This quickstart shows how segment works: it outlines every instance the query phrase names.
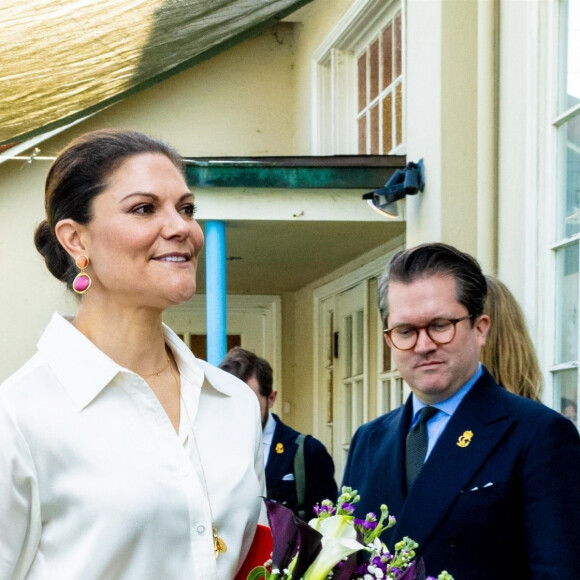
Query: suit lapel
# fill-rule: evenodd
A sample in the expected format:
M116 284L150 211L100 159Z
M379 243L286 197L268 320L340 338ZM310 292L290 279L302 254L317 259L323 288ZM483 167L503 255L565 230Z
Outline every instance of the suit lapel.
M508 416L505 405L496 395L498 387L486 370L483 375L461 403L441 435L409 494L397 521L393 534L396 540L406 535L418 542L421 548L425 547L440 522L514 421ZM468 431L472 433L471 440L465 445L469 436Z
M380 515L380 504L386 504L391 514L396 515L401 511L404 501L404 480L400 477L404 470L404 438L410 419L410 407L409 400L405 406L401 407L373 422L369 430L363 430L360 440L355 436L351 450L352 457L356 458L348 467L343 483L356 489L360 495L360 502L356 504L356 516L363 519L369 511ZM382 537L389 545L391 527Z
M387 452L381 459L381 473L376 483L381 483L381 491L374 497L388 497L388 508L391 515L397 515L401 510L404 503L406 494L404 477L400 475L405 473L405 440L410 424L412 413L412 401L410 396L401 411L395 416L393 422L383 431L381 444Z
M294 431L284 425L276 417L276 425L265 471L267 480L271 482L280 480L285 475L292 472L292 460L294 456Z

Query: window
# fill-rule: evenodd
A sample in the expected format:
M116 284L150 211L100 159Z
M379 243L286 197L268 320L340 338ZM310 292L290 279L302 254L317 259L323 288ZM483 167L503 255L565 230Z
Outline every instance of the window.
M357 116L358 138L358 154L388 154L403 143L403 109L402 48L401 10L399 10L387 23L369 45L365 46L357 59L358 112Z
M384 326L381 320L378 326L380 337L378 343L383 356L379 358L379 368L377 369L378 387L377 406L376 415L378 416L388 412L402 405L409 394L410 390L401 377L394 365L392 358L392 352L384 339L383 330Z
M351 7L315 53L313 57L316 64L316 89L314 119L313 150L315 154L403 154L404 144L404 9L399 0L356 0Z
M578 321L580 298L579 272L580 260L579 250L580 236L580 64L578 57L580 50L580 3L570 0L563 0L560 5L558 101L557 116L552 120L557 133L557 157L558 205L556 213L555 242L552 246L555 258L556 304L554 325L555 333L552 373L553 379L553 407L571 418L575 417L578 398L579 325Z

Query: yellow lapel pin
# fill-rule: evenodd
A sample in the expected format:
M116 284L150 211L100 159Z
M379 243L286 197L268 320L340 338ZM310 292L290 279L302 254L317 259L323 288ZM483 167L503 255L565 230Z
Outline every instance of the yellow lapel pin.
M276 448L275 449L277 454L281 454L284 453L284 448L283 444L279 442L279 443L276 444Z
M464 448L468 446L470 443L474 435L472 431L468 430L467 430L458 438L457 445L458 446Z

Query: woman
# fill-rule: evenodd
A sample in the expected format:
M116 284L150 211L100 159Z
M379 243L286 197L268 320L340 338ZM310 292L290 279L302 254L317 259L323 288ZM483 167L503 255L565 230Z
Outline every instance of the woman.
M496 278L486 275L487 287L488 291L484 311L491 318L491 326L487 336L486 343L481 352L481 360L498 383L513 393L541 402L542 376L534 347L529 335L522 310L513 295L505 285Z
M255 395L231 375L197 359L162 321L163 309L189 299L195 292L196 264L203 245L203 233L194 218L194 199L186 184L181 158L169 147L136 132L107 130L92 132L73 141L54 162L46 180L46 219L37 228L34 241L50 272L81 296L75 317L55 314L38 343L38 353L0 387L0 579L187 579L232 578L249 549L261 510L264 487L260 416Z

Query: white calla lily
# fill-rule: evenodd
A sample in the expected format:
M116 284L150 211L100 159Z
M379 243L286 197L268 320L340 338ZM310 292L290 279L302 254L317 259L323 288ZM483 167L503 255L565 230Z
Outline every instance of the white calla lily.
M317 519L312 520L308 523L322 534L322 550L308 569L304 576L304 580L325 580L330 572L336 565L339 562L351 554L365 548L363 545L356 540L356 531L353 524L353 520L352 516L336 515L321 520Z

